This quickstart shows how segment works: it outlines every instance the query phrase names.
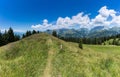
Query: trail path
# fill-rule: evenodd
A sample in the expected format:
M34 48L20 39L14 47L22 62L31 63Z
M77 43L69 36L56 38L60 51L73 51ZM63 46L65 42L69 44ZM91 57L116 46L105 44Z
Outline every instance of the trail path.
M43 75L43 77L51 77L52 66L51 63L53 58L54 52L53 48L51 48L52 46L52 40L50 38L47 42L50 47L50 51L49 49L48 54L47 62Z

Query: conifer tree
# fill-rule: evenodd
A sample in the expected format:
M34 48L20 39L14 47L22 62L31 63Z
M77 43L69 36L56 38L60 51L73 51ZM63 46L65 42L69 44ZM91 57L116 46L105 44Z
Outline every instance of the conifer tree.
M8 31L8 37L7 35L8 39L8 44L10 42L14 42L15 40L15 38L14 33L12 28L10 27Z
M26 37L24 33L22 36L22 39Z
M114 37L112 44L113 45L115 45L116 39Z
M20 36L19 35L15 35L15 40L13 41L17 41L20 40Z
M25 36L27 37L33 34L32 33L31 31L27 31Z
M3 45L10 43L8 41L8 33L5 29L5 31L2 36Z
M57 32L54 30L52 33L53 36L57 37Z
M32 34L36 34L37 33L34 29L32 32Z
M82 40L83 39L80 39L79 44L79 48L83 49Z
M2 34L0 30L0 46L4 45L3 44Z

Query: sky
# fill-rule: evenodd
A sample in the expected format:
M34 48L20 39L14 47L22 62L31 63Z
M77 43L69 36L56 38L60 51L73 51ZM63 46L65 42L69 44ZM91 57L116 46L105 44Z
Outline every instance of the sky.
M69 28L73 28L78 29L83 27L84 28L92 28L96 26L103 26L107 27L118 26L120 27L120 7L119 0L0 0L0 30L4 31L6 28L6 30L10 28L8 27L12 27L16 32L24 32L27 30L34 30L32 29L38 30L42 30L52 29Z

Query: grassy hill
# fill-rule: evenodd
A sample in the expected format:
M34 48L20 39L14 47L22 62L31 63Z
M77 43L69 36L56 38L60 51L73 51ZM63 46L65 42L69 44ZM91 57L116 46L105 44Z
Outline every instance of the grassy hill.
M0 77L120 77L120 47L118 46L108 46L90 45L86 45L82 46L85 48L83 50L79 49L78 44L74 43L68 42L63 41L52 36L47 34L42 33L40 34L33 35L17 42L12 43L2 47L0 47ZM60 49L60 45L62 44L63 45L63 49Z

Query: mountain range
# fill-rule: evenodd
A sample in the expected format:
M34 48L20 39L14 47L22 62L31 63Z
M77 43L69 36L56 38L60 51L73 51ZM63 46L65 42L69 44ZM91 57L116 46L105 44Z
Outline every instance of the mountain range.
M83 37L81 38L85 37L89 38L94 37L99 37L110 36L120 34L120 27L117 27L107 28L103 26L98 26L96 27L95 27L91 29L86 28L72 29L65 29L67 28L57 29L55 30L59 36L60 37L71 37L80 38ZM43 32L46 32L44 33L52 34L53 30L47 30ZM15 32L15 34L20 35L21 38L24 33L22 32L23 33L19 32Z
M61 37L78 37L76 38L85 37L89 37L87 38L94 37L102 37L107 36L116 35L120 33L120 27L117 27L107 28L103 26L99 26L95 27L91 29L86 28L74 29L64 29L66 28L60 29L56 29L56 31L59 35ZM54 30L47 30L44 32L51 34L52 34L52 31Z

